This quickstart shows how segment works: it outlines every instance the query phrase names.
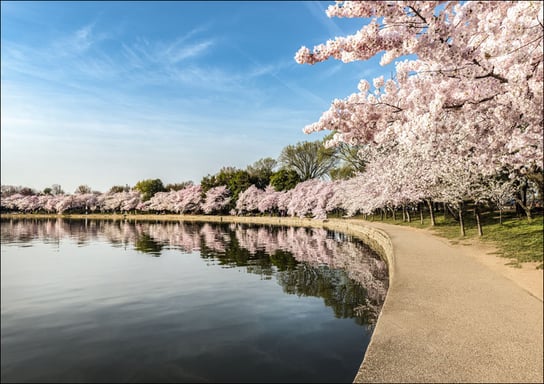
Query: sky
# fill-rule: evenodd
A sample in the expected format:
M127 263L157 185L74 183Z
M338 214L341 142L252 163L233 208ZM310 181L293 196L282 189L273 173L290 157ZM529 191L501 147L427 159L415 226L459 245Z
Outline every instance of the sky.
M28 186L39 191L58 183L66 193L73 193L79 185L88 185L92 190L106 192L114 185L134 185L140 180L160 178L164 184L191 181L198 185L204 176L217 173L224 165L243 169L266 156L277 159L284 146L322 139L325 133L306 135L301 129L317 120L335 98L344 98L357 91L358 81L390 74L391 68L378 66L379 59L347 64L333 60L311 66L297 64L293 57L301 46L312 47L334 37L352 34L363 26L363 20L328 18L324 11L331 2L233 2L229 1L103 2L35 2L1 1L1 185Z

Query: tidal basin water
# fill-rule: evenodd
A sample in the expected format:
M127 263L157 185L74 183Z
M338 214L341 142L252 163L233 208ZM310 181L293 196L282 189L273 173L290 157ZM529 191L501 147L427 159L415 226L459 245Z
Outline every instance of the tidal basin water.
M1 220L1 382L351 382L359 368L387 290L387 271L385 263L364 244L343 234L317 229L230 224L167 222L28 220Z

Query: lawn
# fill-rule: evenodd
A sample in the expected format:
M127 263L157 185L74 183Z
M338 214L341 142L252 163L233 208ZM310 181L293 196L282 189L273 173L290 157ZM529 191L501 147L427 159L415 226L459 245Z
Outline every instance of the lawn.
M430 227L430 219L426 211L424 218L425 223L421 224L419 214L412 215L411 223L402 220L402 213L396 213L396 221L390 215L383 221L387 223L410 226L412 227L430 229L438 235L449 239L455 244L461 243L466 240L478 239L493 245L498 249L497 255L513 260L508 264L519 267L523 262L536 262L540 264L536 268L543 269L544 232L542 212L533 214L533 218L530 222L524 217L518 218L514 211L503 212L502 224L499 223L499 212L489 211L483 212L481 216L483 231L483 236L479 238L474 212L469 208L464 216L465 226L465 236L461 237L459 224L449 213L445 215L441 212L435 215L436 226ZM373 217L367 217L367 220L380 221L379 215Z

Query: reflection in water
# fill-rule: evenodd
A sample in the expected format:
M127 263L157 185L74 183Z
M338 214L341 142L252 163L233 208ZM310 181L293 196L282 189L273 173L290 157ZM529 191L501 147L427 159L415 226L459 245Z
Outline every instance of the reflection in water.
M199 251L202 258L217 262L224 267L246 267L247 272L260 275L264 279L270 279L276 273L278 282L286 293L302 296L323 297L326 305L332 307L337 317L346 318L354 317L357 322L369 324L375 323L386 295L388 282L386 264L365 244L344 234L315 228L237 224L219 224L188 222L143 222L88 220L65 220L61 219L41 220L2 220L1 235L2 243L23 243L38 239L47 243L57 244L64 238L76 239L78 244L82 246L96 239L104 238L114 246L125 247L131 243L137 251L160 257L162 249L176 249L186 253Z
M136 238L134 242L135 242L134 248L141 252L150 254L154 256L159 257L161 253L163 247L160 243L155 241L146 233L142 233L140 237Z
M350 382L358 368L387 289L387 270L385 264L364 244L340 233L323 230L290 227L180 222L143 222L53 219L49 220L1 220L2 266L2 381L97 382L256 382Z

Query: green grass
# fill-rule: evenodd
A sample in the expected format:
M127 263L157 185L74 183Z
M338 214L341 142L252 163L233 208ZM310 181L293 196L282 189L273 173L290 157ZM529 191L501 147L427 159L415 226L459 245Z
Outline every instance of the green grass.
M498 212L482 212L481 219L483 230L483 237L478 237L476 220L472 209L469 206L464 216L466 236L461 236L459 223L453 219L449 213L445 217L442 212L435 215L436 227L431 227L428 212L425 212L423 226L420 222L419 214L412 215L412 223L402 222L402 213L398 212L394 221L390 216L383 222L399 225L430 229L438 235L447 238L454 244L469 244L471 240L477 239L495 246L498 250L497 255L505 258L512 259L508 264L519 268L523 262L539 262L537 268L542 269L544 265L543 260L544 240L543 213L535 214L530 222L525 217L517 218L514 212L503 212L503 223L500 225ZM379 222L379 215L375 215L374 220ZM371 216L366 219L371 221Z

